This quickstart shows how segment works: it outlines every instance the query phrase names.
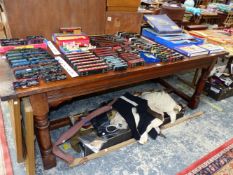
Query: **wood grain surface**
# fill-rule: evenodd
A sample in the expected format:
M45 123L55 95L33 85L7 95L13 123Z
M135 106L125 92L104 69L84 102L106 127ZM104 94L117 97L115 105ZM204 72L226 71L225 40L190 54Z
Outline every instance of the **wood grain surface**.
M11 90L8 91L12 93L7 93L3 90L0 91L0 96L2 100L8 100L14 97L20 98L40 93L47 93L49 102L54 102L60 99L67 99L72 98L78 94L79 96L89 94L96 92L102 91L113 88L119 87L136 83L169 75L183 71L198 68L206 68L212 63L213 59L219 56L227 54L225 52L211 55L205 55L192 58L187 58L181 61L173 62L169 63L149 64L139 67L134 68L130 68L124 71L111 71L107 73L93 75L81 77L71 78L68 74L66 80L59 81L47 83L40 81L40 86L33 87L24 89L18 89L17 91L13 91L12 86L7 80L8 88L11 86ZM0 66L1 68L3 63L6 70L3 74L0 75L0 81L3 82L2 80L6 79L13 76L8 64L0 61Z
M32 108L30 103L29 98L23 98L21 105L22 105L22 109L21 109L24 125L24 135L26 150L26 155L25 159L26 171L27 175L34 175L35 173L35 151L34 138L35 140L34 131L34 124L33 113Z
M142 13L134 12L125 12L108 11L107 10L106 15L105 34L114 34L118 32L123 32L121 31L127 32L140 33L142 21L143 14Z
M4 0L6 10L10 28L11 29L12 37L24 37L28 35L43 35L50 40L52 33L59 32L59 28L62 27L80 26L87 34L104 34L105 20L106 0Z

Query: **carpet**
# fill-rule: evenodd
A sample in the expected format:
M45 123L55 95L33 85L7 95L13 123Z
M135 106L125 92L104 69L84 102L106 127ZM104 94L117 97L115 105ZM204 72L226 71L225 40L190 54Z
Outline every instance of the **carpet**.
M192 164L181 172L176 175L233 175L233 137L232 139L226 142L222 145L202 158Z
M4 124L3 119L1 107L0 105L0 175L13 175L12 165L11 164L11 160L9 152L8 145L6 139Z

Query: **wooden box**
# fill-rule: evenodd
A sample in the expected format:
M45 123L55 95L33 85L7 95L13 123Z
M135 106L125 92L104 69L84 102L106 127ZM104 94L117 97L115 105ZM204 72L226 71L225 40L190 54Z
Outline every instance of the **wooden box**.
M110 6L125 7L139 7L139 6L141 2L140 0L107 0L107 4L108 8Z
M137 12L138 11L138 7L130 7L116 6L109 6L108 8L107 6L107 11L113 11L128 12Z
M140 5L140 0L120 0L122 1L116 0L107 0L107 11L118 11L133 12L137 12L138 8Z
M134 12L107 12L106 15L105 34L114 34L121 31L128 32L140 33L142 21L142 16L144 16L140 13Z

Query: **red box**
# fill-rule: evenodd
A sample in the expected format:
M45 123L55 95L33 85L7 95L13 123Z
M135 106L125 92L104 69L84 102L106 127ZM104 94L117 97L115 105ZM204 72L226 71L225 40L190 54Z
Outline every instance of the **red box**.
M86 35L69 35L71 34L67 35L56 36L56 41L57 45L62 46L66 43L68 43L75 42L77 45L82 46L88 46L90 44L90 40L88 36Z

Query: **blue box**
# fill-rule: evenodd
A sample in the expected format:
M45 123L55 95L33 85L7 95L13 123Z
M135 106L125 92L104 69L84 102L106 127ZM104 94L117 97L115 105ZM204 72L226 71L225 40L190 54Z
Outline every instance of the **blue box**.
M157 33L162 34L179 33L183 32L182 31L182 29L173 21L165 14L161 15L144 15L144 19Z
M157 63L161 62L159 58L155 57L152 53L148 52L144 52L142 51L140 52L140 56L143 60L144 59L145 62L148 63Z
M203 44L205 40L191 36L184 33L179 33L176 35L173 34L169 35L158 35L153 29L149 28L144 28L142 31L142 36L167 47L173 49L178 46L181 46L194 45L192 44L196 45Z

